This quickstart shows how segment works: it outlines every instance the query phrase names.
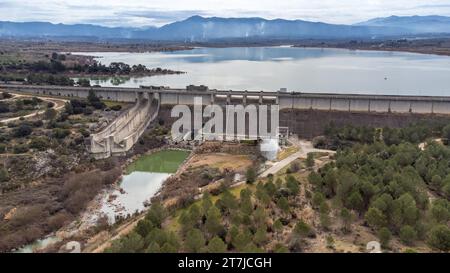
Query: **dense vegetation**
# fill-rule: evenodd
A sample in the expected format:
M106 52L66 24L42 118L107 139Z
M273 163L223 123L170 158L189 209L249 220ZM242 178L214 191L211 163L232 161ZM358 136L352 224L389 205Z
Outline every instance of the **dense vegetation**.
M350 147L356 143L371 144L377 141L382 141L388 145L399 144L403 142L418 143L422 142L431 137L442 137L447 139L450 138L450 127L447 122L441 121L434 121L432 122L419 122L413 123L408 126L400 128L392 128L388 127L378 128L371 126L364 126L360 127L351 125L347 125L342 127L338 127L332 123L327 126L324 136L315 138L315 146L321 148L328 148L336 150L340 148Z
M322 196L322 201L332 198L340 209L355 211L358 219L362 219L379 234L380 239L386 247L391 235L398 236L403 243L411 245L419 241L426 241L437 250L450 251L450 230L447 225L450 218L450 204L448 200L450 196L450 148L434 142L429 143L422 151L417 145L407 142L396 145L388 145L382 142L376 142L372 144L359 145L337 152L336 161L328 164L318 171L310 174L309 180L314 186L316 196Z
M111 75L109 76L134 75L140 76L149 75L181 74L182 72L159 68L148 69L145 65L140 64L131 66L122 62L113 62L108 65L105 65L96 61L86 63L72 60L66 62L66 55L62 54L53 53L52 56L48 56L48 60L41 60L34 62L22 62L3 64L0 67L1 74L0 81L10 82L12 81L25 82L31 84L62 85L60 86L73 86L77 84L85 87L90 85L89 80L81 79L76 82L69 76L86 75Z
M227 190L220 194L215 202L208 193L203 194L203 199L177 212L168 212L158 202L152 205L144 220L140 221L134 231L128 235L114 242L106 252L211 252L209 253L230 251L245 252L279 252L300 251L306 238L316 236L313 228L302 220L298 220L294 210L299 200L300 184L294 177L289 175L285 181L279 179L274 183L271 177L267 183L259 182L253 190L249 187L241 190L238 196ZM291 235L287 237L283 234L287 231Z
M302 168L295 161L286 171L285 180L279 179L274 182L272 176L267 180L256 179L253 170L247 171L247 185L237 196L225 188L216 201L206 193L202 200L176 211L168 212L159 204L154 204L145 218L132 233L114 242L107 252L294 252L303 251L308 244L308 238L313 238L318 230L325 232L327 244L332 249L336 232L350 235L355 225L367 226L379 239L384 250L398 249L398 244L412 248L426 245L436 251L450 251L450 151L445 140L450 137L450 126L440 123L431 124L417 123L404 128L378 128L360 127L330 128L323 143L331 139L341 148L335 156L334 160L308 175L309 186L304 187L293 175L304 167L311 169L314 165L313 155L309 154ZM299 216L297 208L304 206L306 200L318 214L319 226L311 225ZM443 136L443 143L430 139ZM307 200L300 198L302 190Z

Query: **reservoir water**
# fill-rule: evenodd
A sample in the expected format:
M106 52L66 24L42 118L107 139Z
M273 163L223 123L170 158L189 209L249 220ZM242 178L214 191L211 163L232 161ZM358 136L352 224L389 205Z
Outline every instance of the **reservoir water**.
M113 62L123 62L131 65L143 64L150 68L158 67L187 72L181 75L165 75L149 77L107 78L92 80L92 84L108 86L138 87L142 85L168 86L181 89L191 84L208 86L213 89L233 90L252 90L275 91L285 87L290 91L309 92L410 95L450 95L450 57L444 56L397 52L367 51L338 49L298 48L282 46L284 47L243 47L221 48L199 48L170 52L134 53L97 52L91 53L72 53L96 56L100 62L107 65Z

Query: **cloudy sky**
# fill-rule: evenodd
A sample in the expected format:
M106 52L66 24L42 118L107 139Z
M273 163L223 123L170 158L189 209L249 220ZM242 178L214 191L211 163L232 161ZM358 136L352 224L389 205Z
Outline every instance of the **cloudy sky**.
M450 0L444 0L322 0L318 1L306 0L146 0L97 0L93 1L79 0L0 0L0 21L47 21L55 23L89 23L107 26L131 26L140 27L152 25L158 26L175 21L184 19L193 15L231 17L262 17L270 19L276 18L299 19L332 23L354 23L377 17L396 15L443 15L450 16Z

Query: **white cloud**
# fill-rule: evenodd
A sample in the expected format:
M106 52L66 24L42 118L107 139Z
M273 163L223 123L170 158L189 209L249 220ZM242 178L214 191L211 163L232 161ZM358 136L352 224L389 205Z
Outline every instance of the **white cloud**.
M161 25L186 18L198 14L208 16L235 17L252 17L256 16L270 18L300 19L333 23L353 23L377 17L396 15L428 15L433 14L450 16L450 5L447 0L323 0L319 1L301 0L199 0L153 0L149 1L139 0L97 0L91 3L79 0L10 0L0 0L0 8L1 20L16 21L47 21L57 23L92 23L110 26L136 26Z

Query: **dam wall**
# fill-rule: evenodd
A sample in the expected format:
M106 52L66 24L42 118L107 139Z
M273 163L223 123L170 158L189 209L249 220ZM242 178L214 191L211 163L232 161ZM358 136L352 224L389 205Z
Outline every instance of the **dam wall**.
M86 98L91 89L102 99L124 102L135 102L140 95L144 94L148 96L157 95L161 105L173 105L178 104L193 105L195 97L202 97L202 105L213 104L278 104L280 110L287 109L334 111L381 113L406 113L429 114L450 114L450 97L424 96L365 95L355 94L338 94L304 93L273 92L251 91L211 90L206 87L199 89L189 86L185 89L174 89L166 87L151 88L93 87L68 87L0 84L0 90L11 91L40 95L59 96L69 98L73 97Z
M59 96L67 98L87 98L91 89L99 98L115 101L136 103L133 107L123 113L100 132L91 135L91 141L90 152L97 158L104 158L114 155L120 155L124 154L133 147L152 120L157 117L168 123L175 121L170 116L170 110L174 105L181 104L192 106L196 97L201 99L203 105L218 104L223 106L239 104L278 105L280 110L279 125L302 137L309 138L322 134L327 126L332 123L338 126L352 125L359 126L368 125L378 127L402 127L414 122L422 121L427 122L441 122L450 123L450 97L420 96L364 95L350 94L331 94L243 91L230 91L210 90L203 87L201 91L191 87L184 89L156 88L116 88L94 87L90 88L78 87L39 86L0 84L0 91L52 96ZM249 124L253 121L246 118L245 122Z

